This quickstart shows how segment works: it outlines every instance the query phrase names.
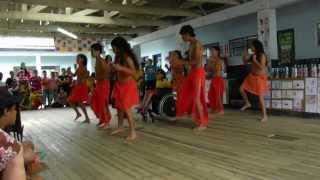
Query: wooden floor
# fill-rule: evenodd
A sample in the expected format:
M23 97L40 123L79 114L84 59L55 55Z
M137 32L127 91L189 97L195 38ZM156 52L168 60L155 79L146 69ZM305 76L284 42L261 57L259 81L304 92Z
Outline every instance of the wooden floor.
M24 112L22 116L25 127L25 138L30 139L35 143L38 149L46 151L48 155L45 161L50 168L41 174L48 180L129 180L133 179L150 180L164 179L169 180L187 180L191 179L206 180L224 179L245 180L255 179L272 180L305 180L320 179L320 120L303 119L288 117L270 117L270 121L264 124L257 122L258 115L254 113L242 113L234 111L227 111L224 117L211 117L211 123L209 128L206 132L199 134L192 134L190 128L193 122L186 120L175 124L163 122L158 122L154 124L146 124L138 122L139 139L132 143L126 143L124 139L125 135L113 137L109 136L106 131L97 131L95 127L96 121L89 125L83 125L73 121L73 112L68 109L58 109L54 110ZM90 116L94 117L91 112ZM273 133L274 137L270 137Z

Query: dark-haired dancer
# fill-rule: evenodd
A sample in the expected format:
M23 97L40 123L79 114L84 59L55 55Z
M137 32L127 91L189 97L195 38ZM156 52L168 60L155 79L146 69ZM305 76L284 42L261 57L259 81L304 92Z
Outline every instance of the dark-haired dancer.
M110 43L116 56L116 64L113 65L113 69L117 72L117 81L113 89L113 97L115 101L115 105L117 109L118 117L118 128L110 134L112 135L117 134L124 131L123 126L124 117L128 118L128 122L130 130L130 134L127 138L127 140L133 140L137 137L135 129L135 123L132 112L132 108L139 103L139 97L137 85L136 81L134 79L135 74L139 68L138 62L129 44L125 39L121 37L117 37Z
M75 73L75 76L77 76L77 80L75 85L74 86L68 99L68 101L71 107L75 110L76 114L76 118L74 120L80 119L81 115L77 107L78 106L81 108L85 116L85 121L82 122L85 123L90 123L90 121L84 104L88 99L88 88L86 84L86 81L89 75L88 71L87 70L87 58L84 54L79 54L76 59L78 67Z
M203 64L202 57L203 48L200 42L195 38L195 34L193 28L189 25L181 27L180 34L183 40L190 43L189 56L189 61L179 61L178 63L185 65L191 66L191 69L182 86L178 93L176 105L177 112L176 113L177 117L181 117L188 113L193 113L193 117L198 127L193 130L196 131L201 131L206 129L208 125L208 111L206 103L205 86L205 71L202 64Z
M110 67L106 60L101 56L102 52L102 47L100 44L96 43L91 46L91 48L92 56L97 59L96 60L95 70L96 86L93 92L92 96L91 105L92 109L99 120L97 127L103 129L108 129L110 128L110 124L109 124L112 117L107 104L108 104L110 87L110 82L107 76L110 72Z
M213 47L212 52L212 56L210 60L208 65L210 69L212 69L214 73L213 77L208 94L208 98L210 103L210 107L215 110L217 110L220 115L224 115L223 97L225 85L223 75L223 69L224 63L221 57L220 52L220 47L215 46L217 47Z
M242 108L241 110L243 111L251 107L246 91L251 93L259 97L260 107L261 105L262 115L261 122L264 122L268 120L268 118L264 102L264 97L268 91L269 89L267 81L268 77L267 72L267 65L268 63L267 58L265 54L263 46L261 42L257 40L255 40L252 44L251 48L252 52L251 56L248 56L248 54L246 51L244 58L244 63L251 63L252 67L251 68L251 72L246 78L240 88L240 92L245 102L245 104Z

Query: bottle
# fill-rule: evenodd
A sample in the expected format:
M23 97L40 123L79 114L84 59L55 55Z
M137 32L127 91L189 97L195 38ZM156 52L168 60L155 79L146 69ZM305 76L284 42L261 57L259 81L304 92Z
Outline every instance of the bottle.
M312 77L317 77L317 68L316 64L312 64Z
M304 75L305 78L310 76L309 75L308 69L309 71L307 64L304 65L304 71L303 69Z
M287 80L289 77L289 67L287 66L285 66L285 75L284 75Z

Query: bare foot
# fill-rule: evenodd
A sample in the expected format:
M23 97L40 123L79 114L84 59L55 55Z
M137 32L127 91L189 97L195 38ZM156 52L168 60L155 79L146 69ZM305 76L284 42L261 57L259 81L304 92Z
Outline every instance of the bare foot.
M115 130L110 133L110 135L115 135L120 133L124 131L124 129L123 128L119 128Z
M87 119L81 123L85 124L87 123L88 125L90 123L90 119Z
M224 115L224 111L220 111L219 110L218 115Z
M75 119L73 120L76 121L82 116L81 114L77 114Z
M131 134L125 139L128 141L132 141L136 139L137 137L137 136L136 132L131 132Z
M268 117L266 116L265 116L259 121L263 123L264 123L268 121Z
M251 104L248 104L244 105L241 109L241 111L245 111L247 109L252 107Z
M108 124L107 124L99 129L104 130L110 130L111 128L112 127Z
M98 129L102 128L107 125L109 124L106 123L102 123L97 126Z
M199 126L195 128L194 127L193 132L201 132L207 129L207 127L205 126Z

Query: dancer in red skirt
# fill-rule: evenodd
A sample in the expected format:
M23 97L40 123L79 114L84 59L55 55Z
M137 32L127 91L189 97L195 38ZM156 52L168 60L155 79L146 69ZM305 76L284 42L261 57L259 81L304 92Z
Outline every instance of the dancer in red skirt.
M183 64L175 63L183 60L183 58L180 51L176 50L171 52L170 53L170 57L169 57L172 74L172 82L173 88L177 93L181 88L182 87L185 77L185 73L184 75L185 69L184 71L184 66Z
M132 110L133 106L138 105L139 101L139 97L137 85L136 81L134 79L135 74L139 69L139 65L138 61L131 48L129 43L125 39L121 37L117 37L110 43L116 56L116 62L113 67L117 74L117 81L114 86L112 95L115 101L115 105L117 109L118 117L118 128L111 133L111 135L114 135L124 131L123 126L124 117L128 118L129 129L130 127L130 133L126 140L133 140L137 137L135 129L135 121L133 117Z
M97 127L103 129L109 129L110 127L111 114L108 107L110 86L109 76L110 74L110 63L106 63L108 62L101 56L102 50L102 46L98 43L91 45L92 56L96 58L95 72L96 86L94 90L92 95L91 106L92 109L99 120Z
M269 119L268 118L264 101L264 97L267 93L269 89L267 81L268 80L267 67L268 62L264 51L263 44L259 41L257 40L252 43L252 47L251 48L252 52L250 52L251 56L248 56L246 52L244 59L244 63L251 63L251 72L246 78L242 84L240 88L240 92L243 97L245 104L242 108L241 110L243 111L249 108L251 108L251 103L250 103L247 95L246 92L249 92L259 97L260 106L262 111L262 115L261 122L265 122Z
M209 62L209 68L213 70L214 74L213 77L208 94L209 101L210 105L211 108L218 111L220 115L224 115L223 96L224 92L225 84L223 76L224 63L220 55L220 47L217 46L212 48L212 56Z
M190 43L189 56L188 61L178 61L178 64L186 65L192 67L182 86L178 93L176 105L176 116L180 117L185 115L191 113L193 114L193 118L198 127L193 130L196 131L202 131L206 129L208 125L208 111L205 96L206 98L205 89L205 71L202 64L203 64L202 58L203 48L200 42L195 38L195 34L193 28L189 25L181 27L180 34L183 40Z
M79 54L77 57L77 63L78 67L75 73L75 76L77 76L77 80L75 85L74 86L68 99L68 101L71 107L75 110L76 114L76 116L75 120L76 120L82 116L77 108L79 105L85 115L85 119L84 123L90 123L90 121L84 104L88 99L88 88L86 84L86 81L89 75L89 73L87 70L87 58L84 54Z

